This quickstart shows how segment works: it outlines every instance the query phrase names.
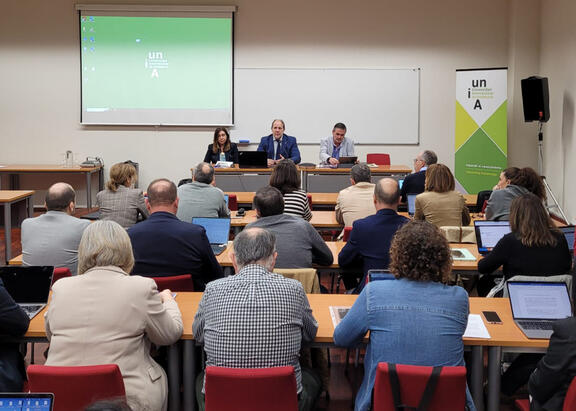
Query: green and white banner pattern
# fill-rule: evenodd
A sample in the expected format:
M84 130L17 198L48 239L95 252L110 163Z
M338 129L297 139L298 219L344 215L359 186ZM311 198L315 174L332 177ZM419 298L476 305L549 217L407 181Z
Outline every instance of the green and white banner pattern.
M475 194L482 190L489 190L497 183L499 174L507 165L507 69L484 69L482 70L457 70L456 75L456 108L455 141L455 175L457 182L464 191Z

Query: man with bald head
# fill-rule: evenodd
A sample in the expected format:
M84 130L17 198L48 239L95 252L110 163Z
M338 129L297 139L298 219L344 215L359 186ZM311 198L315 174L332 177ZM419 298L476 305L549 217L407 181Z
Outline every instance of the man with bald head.
M193 182L182 185L178 188L179 205L178 209L177 216L181 221L191 222L193 217L229 217L230 213L223 193L219 188L215 187L214 168L209 164L205 162L201 162L195 168L193 178Z
M365 276L359 285L354 276L344 276L343 281L348 290L355 288L359 292L363 288L368 270L375 269L387 269L389 264L389 250L392 239L397 230L404 224L409 221L406 217L401 216L396 212L400 201L400 190L396 180L389 178L383 178L376 183L374 193L374 203L376 210L376 214L355 221L349 240L339 254L338 260L341 267L361 269Z
M78 247L84 230L91 222L87 220L82 220L73 216L75 208L75 190L67 183L56 183L48 189L45 198L45 206L48 212L38 217L25 219L22 224L21 231L21 237L23 260L23 265L44 265L69 268L74 276L77 272L77 257Z
M134 254L135 263L132 273L149 277L169 276L187 274L191 274L196 292L204 290L205 284L212 280L223 276L222 270L213 253L204 228L198 225L179 220L176 216L179 206L176 186L169 179L158 179L151 182L147 190L146 206L151 216L144 221L134 225L127 231L131 240Z

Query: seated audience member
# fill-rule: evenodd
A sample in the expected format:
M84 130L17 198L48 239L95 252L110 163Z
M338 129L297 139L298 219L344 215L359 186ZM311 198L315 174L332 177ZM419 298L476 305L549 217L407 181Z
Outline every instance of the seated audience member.
M572 263L572 257L566 240L562 232L556 228L540 198L531 193L527 193L515 198L512 202L510 209L510 224L511 232L500 239L491 252L478 262L478 271L482 274L491 274L501 267L505 280L515 275L524 275L547 276L565 274L570 271ZM490 276L484 276L479 280L478 291L481 296L485 295L494 284L494 278Z
M510 205L513 199L519 196L530 192L534 194L542 201L546 201L546 193L544 185L541 178L536 171L529 167L525 167L514 172L512 167L512 171L506 172L508 169L504 170L505 176L509 176L509 182L504 188L493 191L487 203L485 214L486 220L508 220L510 212Z
M339 163L339 157L350 157L354 156L354 141L345 137L346 133L346 126L342 123L338 123L334 125L332 132L332 136L322 139L320 143L320 162L323 164L328 164L332 166L337 166Z
M193 217L229 217L230 213L223 192L218 188L213 185L215 181L214 172L214 168L208 163L202 162L197 165L194 171L193 182L181 185L178 189L179 202L177 216L181 221L191 222Z
M255 222L248 224L246 228L256 227L266 229L275 235L277 242L278 257L275 264L279 268L311 268L312 264L325 265L331 265L333 261L333 254L314 227L308 222L299 217L283 213L284 209L284 203L281 192L273 187L268 186L260 189L255 193L253 203L258 218Z
M13 299L7 291L1 279L0 282L0 335L14 338L14 342L0 342L0 392L21 392L23 383L26 378L26 373L23 356L20 351L20 345L17 340L25 334L28 328L29 322L29 317Z
M86 229L79 247L79 276L59 280L53 285L51 299L45 319L46 333L50 344L46 365L55 366L76 366L114 363L118 365L123 376L128 404L135 409L144 409L154 411L167 410L167 378L165 372L150 356L150 344L167 345L175 343L182 335L183 325L180 310L169 289L158 293L156 285L152 279L129 275L134 261L129 237L121 226L111 221L97 221Z
M351 309L334 331L334 341L337 346L354 347L360 344L369 330L370 338L364 361L364 379L356 397L355 411L365 411L370 409L372 392L374 386L377 364L381 362L426 366L464 366L462 337L467 325L469 305L467 292L459 286L446 286L451 270L451 253L447 241L437 227L426 222L412 221L400 228L393 240L390 252L390 270L397 279L369 282L360 294ZM474 410L474 405L468 392L467 405Z
M228 130L222 126L215 129L213 143L209 145L203 162L215 164L219 161L226 161L238 164L239 159L238 149L236 144L231 142Z
M146 207L142 190L138 189L132 188L137 179L135 167L129 163L116 163L110 169L110 179L106 184L106 189L98 193L96 197L96 203L100 210L100 219L115 221L123 227L128 228L136 223L138 219L138 213L147 218L149 214Z
M426 171L429 166L437 163L437 155L432 151L427 150L420 152L414 160L414 173L405 177L401 191L402 202L407 203L407 194L419 194L425 191L425 185Z
M531 409L535 411L554 410L562 410L564 401L568 387L576 375L576 316L562 320L557 320L553 326L553 333L550 340L547 352L537 365L536 369L529 378L528 391L532 398Z
M272 134L261 138L257 151L263 151L267 152L268 166L275 165L279 160L286 159L290 159L296 164L300 163L301 159L296 138L288 135L284 134L285 124L283 120L277 119L273 121L271 128L272 130Z
M196 291L202 291L207 282L223 276L223 272L214 255L203 227L179 220L176 216L178 205L177 189L173 182L165 179L159 179L151 182L147 190L146 205L150 212L150 216L147 220L135 225L128 230L128 234L131 240L135 259L133 274L150 277L192 274Z
M23 261L24 266L45 265L57 267L68 267L74 276L77 271L77 251L84 229L90 225L90 221L77 218L72 215L75 209L75 190L67 183L56 183L49 188L46 194L45 201L46 213L34 218L27 218L22 222L21 231L21 237Z
M442 164L432 164L427 170L426 175L425 192L416 196L414 220L425 220L439 227L446 226L464 226L469 225L471 220L468 209L465 202L465 198L459 192L455 191L455 181L451 171L448 167Z
M335 213L337 221L345 226L351 227L355 220L374 214L376 211L373 200L375 184L371 184L371 172L369 167L364 163L355 165L351 168L350 175L351 186L344 189L339 192L335 209Z
M338 258L340 267L347 268L355 267L362 271L365 277L369 269L387 269L389 264L389 248L395 234L400 227L409 221L406 217L399 215L397 210L400 199L400 194L397 181L390 178L383 178L376 183L372 199L376 213L365 218L355 221L349 240L340 252ZM354 275L343 275L344 286L349 290L356 288L358 283ZM364 278L360 284L360 291L364 285Z
M311 342L315 337L318 326L301 283L273 273L276 257L274 234L262 228L247 228L235 238L231 258L237 274L208 284L200 302L193 322L193 333L198 343L203 344L206 355L206 365L239 368L261 368L281 366L294 366L300 410L312 410L320 391L321 381L310 369L301 369L299 362L299 353L302 343ZM203 378L205 373L200 373L196 385L199 408L204 410Z
M492 191L500 190L504 189L510 185L511 183L512 178L514 178L520 170L519 168L515 167L509 167L505 169L500 173L500 174L498 183L493 187Z
M300 189L301 182L300 175L293 161L289 160L279 160L271 175L269 182L270 186L277 188L282 194L284 198L284 213L299 216L308 221L312 219L312 215L306 192Z

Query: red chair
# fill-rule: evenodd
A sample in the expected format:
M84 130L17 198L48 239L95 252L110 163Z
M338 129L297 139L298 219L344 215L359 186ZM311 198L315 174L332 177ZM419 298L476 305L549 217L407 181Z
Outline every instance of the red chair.
M194 284L192 278L190 274L186 274L182 275L162 277L151 277L156 283L158 290L161 291L166 289L170 289L172 291L194 291Z
M565 399L563 405L563 411L571 411L576 409L576 377L574 377L567 391ZM514 404L517 410L522 411L530 411L530 406L529 399L517 399Z
M307 197L309 205L310 210L312 210L313 205L312 196L310 193L307 193Z
M346 227L344 227L343 238L341 239L345 242L347 242L349 239L352 229L352 227L348 226Z
M205 397L206 411L221 411L225 410L246 411L266 411L270 410L281 411L298 411L297 387L293 366L248 369L244 368L229 368L206 366Z
M443 367L432 397L427 409L429 411L460 411L465 409L466 399L466 370L464 366ZM396 365L398 377L400 383L401 403L411 407L418 407L433 368L428 366ZM389 364L381 361L378 365L374 389L374 398L373 411L394 411L395 409L389 374Z
M30 392L48 392L54 394L54 411L73 411L82 410L94 402L107 399L125 399L125 389L123 379L117 364L107 364L105 365L66 367L35 365L30 365L27 370Z
M237 211L238 209L237 195L235 194L228 194L228 207L230 211Z
M66 267L64 267L54 268L52 280L52 285L57 281L63 278L70 277L72 276L70 269Z
M390 165L390 156L389 154L379 153L373 153L371 154L367 154L367 163L373 163L379 165Z

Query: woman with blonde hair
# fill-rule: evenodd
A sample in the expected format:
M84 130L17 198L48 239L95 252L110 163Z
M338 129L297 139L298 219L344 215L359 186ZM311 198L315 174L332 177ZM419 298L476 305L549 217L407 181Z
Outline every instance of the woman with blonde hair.
M46 365L59 366L73 366L107 364L118 364L123 377L128 403L135 409L145 409L151 411L161 411L167 408L167 378L165 372L150 356L151 344L168 345L175 343L182 335L183 327L181 313L169 289L158 293L155 282L149 278L129 275L134 263L131 243L127 233L121 226L112 221L96 221L84 231L78 250L80 275L60 280L53 285L51 299L45 319L46 334L50 342L50 346Z
M105 220L111 220L116 222L125 228L129 228L137 222L139 213L145 218L149 216L149 212L146 206L143 195L142 190L133 188L137 179L135 167L129 162L124 162L115 164L110 169L110 178L106 184L106 189L98 193L96 197L96 202L100 209L100 219Z
M425 188L425 192L418 195L415 200L415 220L425 220L439 227L446 226L466 226L470 224L470 215L463 196L459 192L455 191L455 181L452 173L448 167L442 164L431 164L426 171Z

